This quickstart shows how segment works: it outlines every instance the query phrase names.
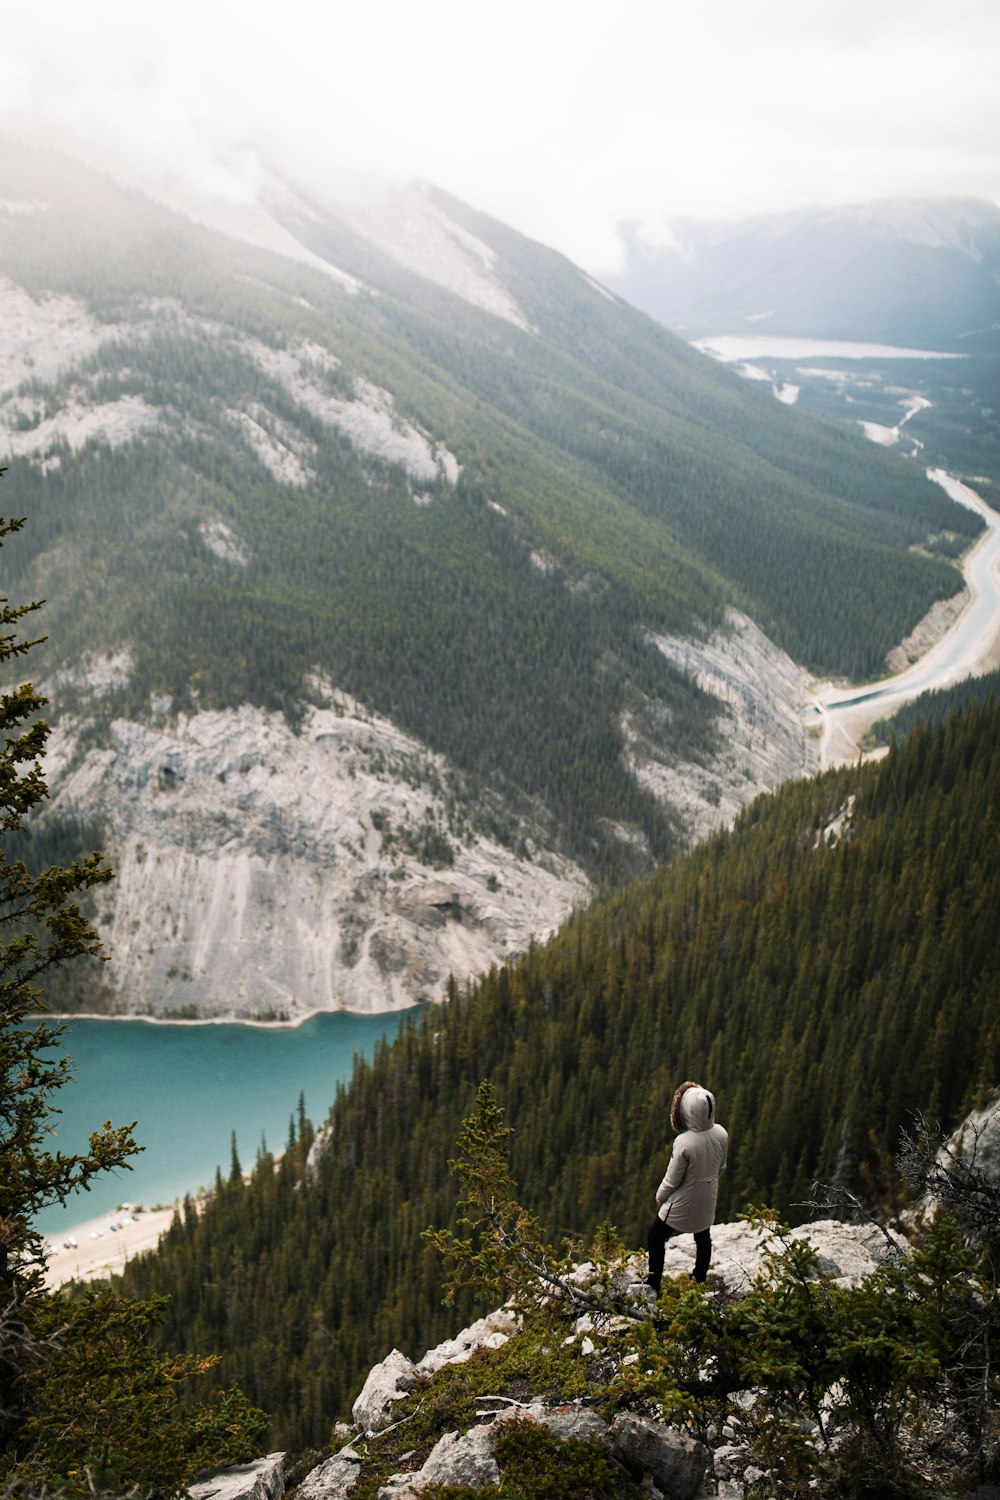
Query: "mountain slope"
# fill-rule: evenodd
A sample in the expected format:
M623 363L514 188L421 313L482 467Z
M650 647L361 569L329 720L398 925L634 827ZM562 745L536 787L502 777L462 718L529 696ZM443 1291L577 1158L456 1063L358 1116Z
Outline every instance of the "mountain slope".
M995 1081L1000 1063L1000 931L993 917L1000 874L1000 710L994 705L928 731L918 729L884 761L787 786L743 813L732 830L574 918L548 945L488 975L382 1048L337 1097L326 1131L300 1173L311 1130L278 1169L266 1158L248 1185L234 1175L199 1217L192 1208L170 1231L159 1254L128 1268L130 1290L170 1294L167 1339L194 1349L224 1349L223 1374L276 1415L276 1442L319 1441L377 1352L428 1347L454 1327L454 1313L440 1309L441 1267L420 1240L421 1231L454 1215L455 1188L447 1162L480 1080L490 1077L513 1129L510 1161L524 1201L550 1236L588 1237L606 1217L622 1226L628 1244L639 1246L665 1155L672 1090L687 1076L714 1089L732 1149L720 1190L719 1221L764 1201L800 1218L816 1177L880 1199L900 1128L922 1109L949 1127Z
M619 879L669 855L687 836L682 819L633 774L624 723L640 723L647 752L679 774L722 753L728 720L654 642L724 626L734 605L799 662L845 673L870 673L934 600L956 592L954 567L913 550L945 527L970 536L978 523L904 463L838 430L784 411L604 292L564 259L430 189L412 190L383 209L331 206L280 182L254 216L252 238L297 246L297 259L227 237L70 162L7 144L0 167L0 407L10 507L31 517L25 543L4 560L7 589L50 598L44 668L63 719L53 811L65 824L103 824L128 886L101 915L113 949L126 921L141 923L131 954L147 973L117 982L117 1007L290 1013L365 992L369 1005L439 994L461 943L429 942L412 913L420 889L454 879L445 923L473 921L499 958L522 946L540 864L554 877L538 926L554 926L593 880ZM409 813L404 792L344 802L332 770L277 744L266 715L309 726L333 693L407 741L409 762L427 767ZM335 857L357 909L337 903L319 923L315 986L286 983L277 957L254 995L270 913L286 885L321 877ZM201 917L231 883L216 850L222 833L252 871L235 986ZM227 738L201 716L255 709L243 758L203 752ZM299 793L312 776L327 780L334 842ZM400 769L377 747L368 759L386 786L399 787ZM193 796L195 772L218 786L219 827L207 795ZM267 768L275 795L243 785L255 766ZM162 893L142 868L154 833Z
M648 245L626 225L627 265L610 283L622 295L668 325L689 334L768 333L878 341L897 345L984 353L997 348L1000 319L1000 206L975 200L893 200L862 205L767 216L732 223L680 220L666 226L669 242L662 246Z

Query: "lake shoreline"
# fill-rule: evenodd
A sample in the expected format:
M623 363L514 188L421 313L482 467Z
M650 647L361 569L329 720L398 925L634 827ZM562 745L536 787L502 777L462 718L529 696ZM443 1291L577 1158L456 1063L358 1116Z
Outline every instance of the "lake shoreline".
M113 1211L79 1222L56 1234L45 1234L45 1284L50 1290L74 1280L86 1282L122 1273L128 1261L136 1256L155 1249L163 1235L171 1225L184 1200L178 1200L167 1206L133 1211ZM199 1210L205 1200L195 1197Z
M385 1016L402 1016L405 1012L418 1010L428 1002L415 1001L411 1004L378 1011L357 1011L342 1007L335 1010L315 1009L289 1020L266 1020L228 1015L194 1018L182 1018L141 1014L123 1014L84 1011L67 1013L44 1011L37 1012L39 1019L60 1024L75 1021L142 1023L153 1025L176 1027L199 1027L229 1025L265 1030L296 1030L317 1016L338 1015L375 1018Z

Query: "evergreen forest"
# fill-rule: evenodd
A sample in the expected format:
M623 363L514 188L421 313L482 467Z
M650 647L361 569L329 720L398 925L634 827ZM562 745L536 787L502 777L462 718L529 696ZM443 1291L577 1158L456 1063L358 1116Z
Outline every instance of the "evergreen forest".
M932 554L928 540L949 530L961 551L981 524L903 460L837 425L782 406L602 290L562 257L431 189L432 206L489 247L496 274L526 320L518 327L394 262L329 207L288 187L281 222L317 260L310 266L225 238L78 165L7 142L0 163L0 193L11 200L44 199L45 213L0 216L0 271L56 329L0 403L14 457L17 507L32 520L6 581L23 596L49 596L52 643L39 648L39 676L61 672L59 707L72 711L84 645L92 657L126 653L130 667L97 694L95 735L106 717L260 703L295 717L315 670L449 759L467 778L469 809L482 809L484 790L535 819L599 881L620 880L669 856L681 840L674 817L634 783L625 763L622 715L652 702L676 758L704 762L720 745L719 706L665 660L652 636L711 631L735 605L800 662L826 673L868 678L933 603L960 587L954 558ZM422 477L351 437L376 414L385 440L422 444L435 477ZM322 265L358 278L351 292ZM338 401L355 428L328 419Z
M996 701L1000 695L1000 669L995 669L979 676L967 678L947 688L926 691L899 709L889 718L877 720L869 731L873 743L888 744L895 738L904 736L919 722L930 724L942 722L955 711L964 711L974 702L985 704Z
M261 1153L247 1177L237 1157L200 1215L189 1201L155 1256L133 1262L124 1279L130 1293L170 1296L163 1332L168 1347L223 1353L215 1376L272 1413L271 1446L323 1444L335 1417L346 1412L369 1367L396 1345L414 1357L483 1310L469 1300L441 1308L442 1265L420 1234L427 1226L454 1224L456 1190L447 1162L480 1083L489 1078L512 1131L509 1162L524 1203L550 1238L585 1242L609 1218L638 1249L669 1148L668 1107L677 1082L694 1077L713 1089L732 1144L717 1217L732 1218L749 1203L769 1203L793 1221L806 1218L815 1181L847 1188L883 1211L899 1205L894 1160L901 1132L921 1110L948 1128L995 1085L1000 1071L1000 828L1000 710L994 701L932 726L919 722L882 762L831 772L757 800L728 831L574 917L549 944L453 993L356 1069L320 1132L300 1113L280 1158Z

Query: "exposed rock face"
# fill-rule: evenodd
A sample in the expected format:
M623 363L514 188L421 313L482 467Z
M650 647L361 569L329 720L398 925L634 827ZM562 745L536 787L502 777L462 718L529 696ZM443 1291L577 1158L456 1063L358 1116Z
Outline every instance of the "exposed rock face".
M147 724L116 718L99 745L87 747L85 719L64 719L54 732L47 761L52 816L105 821L116 880L102 891L97 924L112 956L107 971L117 1013L296 1017L318 1010L382 1011L442 996L449 973L461 980L547 936L589 892L589 882L571 862L546 854L527 860L475 832L455 811L461 790L445 761L390 724L316 684L319 703L308 706L297 733L281 717L253 708L170 717L167 706Z
M769 640L749 618L730 608L725 626L703 643L676 637L652 637L665 656L723 704L728 714L718 725L725 743L718 755L702 765L671 758L663 748L664 738L636 712L623 720L629 766L641 786L680 812L692 843L729 822L762 791L773 790L785 780L812 775L819 767L817 745L807 737L800 714L808 699L812 678Z
M419 1478L421 1488L431 1484L448 1485L463 1484L477 1489L498 1484L500 1477L499 1467L493 1455L490 1431L483 1428L472 1428L465 1435L454 1432L445 1434L437 1443L421 1469Z
M543 826L520 824L527 859L476 831L457 775L442 757L318 678L311 681L299 726L254 707L177 714L168 700L156 699L142 721L119 717L96 732L89 703L128 680L132 662L122 651L113 658L88 660L47 687L57 701L77 702L53 732L47 759L51 817L101 823L117 879L99 894L98 927L112 957L105 970L113 1014L293 1019L318 1010L382 1011L442 997L450 973L461 981L547 937L592 890L580 868L546 850ZM659 648L725 704L730 716L719 725L727 746L709 765L693 765L669 759L669 728L653 703L633 710L623 723L630 769L644 787L679 811L692 842L727 820L760 791L814 770L817 758L796 711L810 680L747 619L731 612L728 627L703 644L658 638ZM246 562L238 536L210 532L235 568Z
M361 1476L362 1459L352 1446L347 1446L314 1469L298 1487L296 1493L300 1500L341 1500L351 1492Z
M818 1251L820 1270L833 1276L841 1286L854 1284L883 1264L890 1253L890 1242L905 1253L905 1241L899 1236L887 1237L885 1233L871 1225L857 1225L834 1220L821 1220L792 1229L788 1238L794 1241L808 1239ZM761 1232L744 1223L716 1224L712 1230L713 1251L710 1274L724 1282L728 1290L738 1293L747 1289L760 1268L764 1242ZM665 1254L665 1275L669 1277L694 1270L694 1236L680 1235L668 1241Z
M217 1470L209 1478L192 1484L188 1490L192 1500L282 1500L285 1490L283 1453L274 1453L251 1463Z
M408 1358L397 1349L393 1349L385 1359L371 1369L363 1387L352 1408L352 1417L357 1427L364 1433L376 1433L389 1426L392 1420L392 1405L415 1387L417 1376L416 1368Z
M1000 1182L1000 1098L993 1096L982 1108L971 1113L949 1139L948 1146L952 1152L991 1180Z
M629 1413L619 1413L610 1426L610 1450L628 1469L639 1477L648 1474L659 1489L674 1500L692 1500L700 1492L710 1456L707 1448L684 1434L661 1423Z

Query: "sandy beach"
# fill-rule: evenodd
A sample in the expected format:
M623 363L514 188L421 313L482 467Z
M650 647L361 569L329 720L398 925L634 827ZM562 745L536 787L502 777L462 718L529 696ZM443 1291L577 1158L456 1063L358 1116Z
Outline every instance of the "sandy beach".
M172 1222L177 1204L170 1207L139 1211L119 1210L112 1214L106 1214L68 1229L58 1237L48 1237L45 1243L47 1259L46 1285L53 1288L73 1279L87 1281L101 1278L123 1269L127 1261L143 1251L153 1249Z

